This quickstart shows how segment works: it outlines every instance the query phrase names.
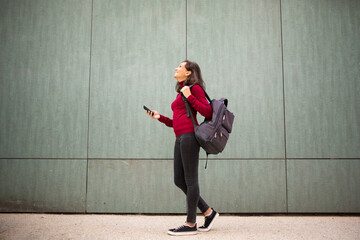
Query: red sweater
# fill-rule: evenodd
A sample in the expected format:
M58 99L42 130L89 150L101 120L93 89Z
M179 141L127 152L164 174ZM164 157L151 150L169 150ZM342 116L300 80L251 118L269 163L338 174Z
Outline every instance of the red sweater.
M159 121L163 123L169 127L173 127L176 137L189 132L194 132L194 127L191 118L186 116L186 109L185 104L180 93L179 93L174 101L171 105L173 113L173 119L160 115ZM196 121L196 113L198 112L206 118L211 118L212 114L212 109L206 98L205 93L199 85L194 85L191 89L191 95L187 99L191 106L192 112ZM180 83L182 88L182 83Z

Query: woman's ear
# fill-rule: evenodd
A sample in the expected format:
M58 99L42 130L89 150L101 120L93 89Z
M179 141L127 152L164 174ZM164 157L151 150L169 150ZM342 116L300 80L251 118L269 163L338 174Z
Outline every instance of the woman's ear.
M186 78L187 77L191 75L191 71L187 71L185 74Z

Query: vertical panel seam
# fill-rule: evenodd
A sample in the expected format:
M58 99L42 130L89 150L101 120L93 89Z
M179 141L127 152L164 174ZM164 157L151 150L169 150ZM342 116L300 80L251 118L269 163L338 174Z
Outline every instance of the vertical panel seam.
M87 213L88 184L88 176L89 152L89 144L90 124L90 107L91 87L91 77L92 57L92 43L93 19L93 1L95 0L92 0L91 3L90 23L90 38L89 57L89 80L88 91L89 89L88 98L88 124L87 143L87 157L86 162L87 160L86 169L86 183L85 202L85 207L84 212Z
M187 34L188 36L187 31L188 19L187 10L188 12L187 4L188 0L185 0L185 59L187 59L187 46L188 48L187 41Z
M284 70L284 56L283 51L284 53L283 44L283 30L282 25L283 21L282 12L282 2L283 1L279 0L280 10L280 25L281 45L281 59L282 77L282 81L283 107L283 119L284 139L284 144L285 164L285 182L286 202L286 211L288 214L288 186L287 167L287 153L286 134L286 115L285 110L286 112L285 105L285 89Z

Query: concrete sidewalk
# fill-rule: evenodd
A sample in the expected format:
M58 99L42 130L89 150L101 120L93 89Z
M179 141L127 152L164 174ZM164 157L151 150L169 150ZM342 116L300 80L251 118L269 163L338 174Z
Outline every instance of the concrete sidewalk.
M263 240L272 239L280 240L299 239L322 239L345 240L343 239L355 240L360 239L360 216L242 216L220 215L210 232L204 233L199 232L196 236L176 237L167 235L167 229L179 226L185 222L185 216L179 215L174 216L132 215L76 214L10 214L4 213L0 215L0 239L116 239L207 239L259 239ZM198 224L201 225L204 217L198 216Z

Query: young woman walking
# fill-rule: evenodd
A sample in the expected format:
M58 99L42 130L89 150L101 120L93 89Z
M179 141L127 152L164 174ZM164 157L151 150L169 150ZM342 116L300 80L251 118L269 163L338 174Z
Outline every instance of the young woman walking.
M214 209L210 208L204 200L200 197L198 179L198 174L199 154L200 146L197 141L194 134L194 127L191 118L187 118L185 104L182 98L181 93L186 97L191 106L192 112L196 120L196 113L198 112L206 118L211 118L212 114L212 109L206 98L203 90L199 85L205 88L205 85L201 75L201 71L197 63L185 60L176 68L174 76L177 80L176 88L177 96L175 100L171 105L173 113L173 119L164 116L155 111L147 111L147 114L151 117L158 120L167 126L172 127L176 136L174 151L174 179L175 185L181 189L186 194L187 208L187 217L185 225L168 230L168 234L173 235L189 235L196 234L197 230L202 231L210 231L214 221L219 215ZM205 224L197 229L196 218L196 214L197 206L205 216ZM193 86L190 91L189 85L198 84Z

